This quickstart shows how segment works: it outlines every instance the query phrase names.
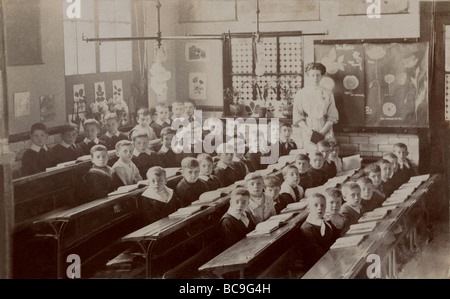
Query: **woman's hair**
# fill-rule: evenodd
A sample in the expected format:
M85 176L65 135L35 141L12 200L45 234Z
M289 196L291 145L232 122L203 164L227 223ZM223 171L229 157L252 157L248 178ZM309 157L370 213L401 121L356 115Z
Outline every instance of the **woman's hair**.
M322 73L320 74L323 75L326 73L326 68L323 64L315 62L310 62L312 63L307 64L305 68L305 72L307 73L311 70L318 70Z

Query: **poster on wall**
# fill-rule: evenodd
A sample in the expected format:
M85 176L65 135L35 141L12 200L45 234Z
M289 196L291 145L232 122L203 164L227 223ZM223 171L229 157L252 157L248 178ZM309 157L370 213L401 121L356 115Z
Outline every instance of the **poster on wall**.
M17 92L19 93L14 93L14 115L16 118L19 117L26 116L30 115L30 92Z
M336 106L339 112L339 125L344 126L364 126L365 93L364 56L365 54L363 45L359 44L337 44L335 45L315 45L315 61L321 62L326 68L326 77L333 80L332 85L334 85L333 92L335 98Z
M320 20L320 1L312 0L304 0L300 1L296 0L283 0L282 5L279 5L279 0L260 0L260 22L274 22L303 21Z
M338 15L366 15L368 10L371 11L371 2L373 4L374 1L366 1L344 0L339 0L339 10ZM393 1L380 0L380 14L397 14L408 13L409 9L409 0L397 0Z
M40 96L40 118L41 122L47 122L54 121L56 116L55 97L55 95L43 95L45 96Z
M206 100L206 74L204 73L189 73L189 98L195 100Z
M390 43L388 44L365 44L365 53L366 101L365 122L366 126L387 127L427 127L429 123L428 116L428 43Z
M113 97L109 99L108 98L108 103L109 111L114 112L118 115L120 125L125 125L129 123L129 110L128 105L124 100L122 80L114 80L112 81L113 93Z

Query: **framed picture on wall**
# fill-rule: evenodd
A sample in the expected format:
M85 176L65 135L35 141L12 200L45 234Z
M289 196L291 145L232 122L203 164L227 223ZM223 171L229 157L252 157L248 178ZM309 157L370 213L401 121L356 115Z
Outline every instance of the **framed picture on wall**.
M40 96L40 116L41 122L49 122L55 120L56 113L55 104L55 96L53 95L43 95L45 96Z
M184 0L180 1L179 18L179 23L213 22L237 21L237 0Z
M208 60L208 51L209 53L208 46L204 43L186 43L185 47L185 51L186 61L191 62L203 62Z
M282 3L278 0L259 0L260 12L260 22L279 22L302 21L309 21L320 20L320 1L312 0L304 0L300 1L296 0L283 0Z
M27 116L30 115L30 92L17 92L19 93L14 93L14 116L17 117Z
M369 13L376 13L376 8L372 5L376 5L376 2L368 2L365 0L339 0L339 8L338 15L344 16L347 15L366 15ZM389 1L379 1L379 10L380 14L402 14L409 13L409 0L391 0Z
M206 74L204 73L189 73L189 98L195 100L206 100Z

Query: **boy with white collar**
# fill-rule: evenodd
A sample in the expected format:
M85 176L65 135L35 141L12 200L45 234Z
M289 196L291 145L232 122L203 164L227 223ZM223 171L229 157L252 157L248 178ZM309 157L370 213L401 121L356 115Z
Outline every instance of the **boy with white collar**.
M45 171L45 169L52 166L52 160L50 155L49 150L46 144L48 139L47 127L41 123L36 123L31 126L30 135L31 143L30 148L25 151L22 158L22 164L21 173L23 176L30 175L36 173Z
M256 173L249 173L245 178L246 187L250 195L250 199L248 208L251 213L256 224L264 221L268 219L272 216L276 214L274 202L272 198L264 193L264 182L263 178L260 174Z
M315 193L307 198L309 212L307 218L300 228L300 245L304 258L305 265L308 269L311 267L324 255L339 236L338 231L330 221L324 219L326 208L326 199L324 195L320 193Z
M411 162L407 157L409 153L408 151L408 147L403 143L396 143L393 148L393 153L397 156L398 160L398 166L396 172L400 183L402 184L408 182L411 177L416 175L417 174L413 164Z
M61 135L62 140L60 144L55 145L51 150L52 159L54 160L54 164L57 164L65 162L72 161L76 160L78 157L83 156L83 151L80 147L75 144L78 134L78 125L70 123L63 126L62 130Z
M298 170L295 165L289 164L282 169L282 173L284 181L281 186L280 197L285 198L285 202L290 203L297 202L301 200L304 196L304 192L303 188L299 185L300 179L300 175Z
M236 188L231 192L230 199L230 206L227 212L222 217L220 221L220 226L222 235L222 239L225 246L228 247L232 245L245 237L247 233L251 232L255 227L255 223L250 212L248 210L250 195L249 191L244 188Z
M149 168L153 166L157 166L157 158L155 153L149 149L149 138L146 132L141 130L135 130L132 134L132 138L134 147L132 161L136 166L139 170L139 172L142 178L146 179L146 174Z
M344 198L345 202L341 207L340 212L345 218L345 222L341 232L343 236L348 230L351 225L357 223L357 222L363 213L361 206L361 189L359 185L355 182L348 182L343 185L341 189L343 200Z
M200 168L199 179L205 181L208 186L210 191L215 190L221 187L222 187L222 183L218 177L212 174L213 168L213 161L212 157L208 154L204 153L197 155L197 159L199 163Z
M100 125L98 121L94 119L88 119L84 121L83 125L85 136L84 140L80 142L77 144L83 151L84 155L90 155L90 151L93 146L98 145L105 145L106 147L106 143L98 138L97 136L99 132L100 128Z
M291 124L284 121L281 125L280 129L279 152L279 157L287 155L289 155L290 151L293 150L297 149L297 145L291 138L293 130Z
M234 148L228 144L224 143L217 146L216 150L219 160L216 165L213 172L219 179L224 187L228 186L232 184L241 179L241 172L236 164L232 162L234 155Z
M174 212L177 211L180 206L179 200L174 191L166 186L167 181L166 172L162 167L154 166L149 169L146 174L148 184L148 188L142 193L137 202L140 219L143 225L151 223L165 217Z
M157 139L161 137L161 130L167 127L170 127L171 123L169 116L169 107L165 104L159 104L155 107L156 121L152 122L150 126L153 130L156 135Z
M101 141L105 142L107 150L114 150L115 148L116 143L122 140L127 140L128 136L124 133L120 132L118 129L119 124L118 123L118 117L116 113L109 113L105 115L104 120L107 132L99 138Z

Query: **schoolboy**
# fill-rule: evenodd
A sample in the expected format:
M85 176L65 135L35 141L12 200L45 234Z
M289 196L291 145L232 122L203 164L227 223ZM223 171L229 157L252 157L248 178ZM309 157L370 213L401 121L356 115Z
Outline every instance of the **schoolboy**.
M230 142L234 142L234 155L232 161L240 170L240 179L244 179L247 174L255 171L257 169L254 169L253 165L249 159L248 160L244 153L248 152L248 147L245 146L245 143L242 139L236 137ZM239 146L240 144L244 144L244 152L240 152Z
M151 129L150 124L152 120L152 116L150 110L147 108L140 108L137 112L137 117L136 119L138 124L130 131L129 136L131 137L133 131L137 130L141 130L145 131L148 135L150 141L153 140L157 139L156 135L152 128Z
M313 179L310 173L308 172L310 168L310 159L308 155L303 154L299 154L298 156L297 154L295 161L295 165L297 168L299 172L300 178L300 182L299 184L303 189L305 191L313 186Z
M119 124L118 123L118 117L116 113L109 113L105 115L104 119L107 132L99 138L100 140L105 142L107 150L110 151L110 150L114 150L117 143L118 142L122 140L128 140L128 136L124 133L120 132L118 129Z
M329 220L325 220L324 216L326 209L326 199L324 195L320 193L315 193L307 198L309 214L300 228L300 247L303 254L303 258L305 266L308 269L314 265L329 249L339 236L339 232Z
M280 195L282 180L276 175L269 175L265 177L264 182L264 193L273 199L276 214L279 214L288 204L292 202L293 201L288 201L290 197L281 197Z
M383 159L384 159L388 160L391 164L391 175L390 179L392 186L393 189L395 190L399 188L401 184L399 177L400 172L397 172L398 166L398 159L396 155L393 153L391 152L383 155Z
M226 248L236 243L244 237L255 228L255 223L251 214L248 209L250 197L249 191L244 188L235 188L230 195L230 205L228 211L224 214L220 220L220 226L223 244Z
M83 141L79 142L77 145L83 150L83 154L85 155L89 155L90 154L90 150L93 146L98 145L107 145L104 141L99 139L97 135L98 135L100 129L100 125L98 121L94 119L88 119L84 121L83 125L85 137Z
M393 193L395 189L392 183L391 178L391 172L392 168L391 164L388 160L384 159L380 159L377 164L380 166L381 174L381 182L379 188L380 191L385 194L386 197L388 197Z
M250 200L248 208L250 211L256 224L264 221L276 214L275 209L274 203L272 198L264 193L264 182L263 178L260 174L256 173L250 173L245 177L245 181L246 187L250 194Z
M295 142L291 139L292 133L292 126L289 122L284 122L281 124L279 138L280 138L279 143L279 157L287 155L289 155L290 151L293 150L297 149L297 146Z
M54 162L53 164L58 164L64 162L76 160L79 157L84 155L83 151L80 147L75 144L78 134L78 125L70 123L63 126L61 133L62 142L58 144L53 147L50 152L52 158Z
M93 164L87 173L83 176L83 180L86 192L85 200L89 201L104 197L105 197L111 192L117 189L118 187L123 185L123 183L117 174L112 168L107 165L109 156L108 158L107 148L103 145L95 145L90 149L91 160Z
M212 174L213 170L213 161L212 157L208 154L204 153L197 155L197 161L198 159L200 169L199 178L205 182L208 186L209 190L215 190L221 187L222 187L222 185L220 179L216 176Z
M318 142L317 147L319 152L321 152L324 158L324 162L322 168L325 174L327 179L332 178L336 176L337 172L336 164L329 158L330 154L331 147L329 142L325 140L323 140Z
M135 184L142 180L142 178L137 167L132 161L134 147L132 142L128 140L121 140L116 144L115 148L118 159L112 167L117 173L124 185L128 185Z
M361 205L363 212L364 213L369 212L381 206L381 205L384 200L384 198L376 192L374 192L374 188L373 183L371 179L367 177L361 177L357 179L356 183L360 186L361 190Z
M181 162L182 158L182 154L177 154L172 150L172 146L171 144L172 140L176 134L176 131L169 127L167 127L161 130L161 135L162 145L157 154L157 158L161 166L166 168L175 167L180 167Z
M344 235L348 230L351 225L356 223L362 215L363 213L361 206L361 188L357 183L353 182L348 182L343 184L341 188L342 196L345 202L340 209L340 213L344 216L345 220L344 226L341 231L341 234Z
M280 197L285 199L284 201L288 203L299 202L304 196L304 192L303 188L299 184L300 180L300 176L297 167L293 165L289 164L282 169L282 173L284 181L281 186Z
M330 146L330 150L329 159L335 163L337 172L338 173L343 171L343 165L342 160L339 156L339 146L337 142L333 140L331 140L330 142L329 140Z
M343 228L345 221L344 216L340 212L343 200L341 191L337 188L327 188L325 191L325 195L327 203L326 210L324 217L325 220L329 220L339 231Z
M231 146L224 143L216 147L216 152L219 159L214 169L213 174L217 176L221 182L224 187L228 186L241 179L241 172L236 164L232 162L232 160L234 155L234 151Z
M374 190L377 193L385 199L386 195L381 191L380 186L382 181L381 180L381 170L378 164L370 164L365 167L363 171L365 176L366 176L371 179L373 184Z
M399 182L402 184L408 182L411 177L416 175L417 174L413 164L412 163L407 157L409 153L408 151L408 147L403 143L396 143L393 148L393 153L397 156L398 160L398 170L397 168Z
M161 137L161 130L167 127L170 127L171 121L170 123L169 112L169 107L165 104L160 104L156 105L155 110L156 117L155 121L151 123L150 127L152 128L155 133L156 137L159 138Z
M139 215L138 215L141 224L144 225L151 223L165 217L174 212L181 206L179 200L174 191L166 186L167 181L166 172L161 166L154 166L147 170L146 176L148 183L148 187L137 200L137 204Z
M195 158L191 157L185 157L181 162L181 172L183 179L176 185L175 192L180 201L181 206L185 207L189 205L193 202L199 199L199 196L203 193L209 191L208 185L202 180L199 180L199 175L200 171L199 162Z
M133 151L132 162L135 164L139 171L140 176L144 179L146 179L146 175L149 168L159 165L158 164L157 154L149 149L149 138L146 132L142 130L135 130L132 134L132 139L134 148Z
M193 122L194 120L194 112L196 108L196 102L190 99L188 99L184 101L184 105L185 113L184 117L188 119L189 122Z
M310 160L310 164L311 166L308 171L310 174L312 178L312 187L315 187L323 185L327 180L327 177L323 169L324 162L324 158L321 152L317 151L314 151L309 154Z
M31 140L30 148L25 151L22 157L21 175L25 176L45 171L49 167L53 166L52 162L53 162L50 154L49 149L46 144L48 139L48 135L47 128L43 123L36 123L31 126L30 135L30 142Z
M184 102L180 101L176 101L172 103L172 120L183 117L185 113Z

